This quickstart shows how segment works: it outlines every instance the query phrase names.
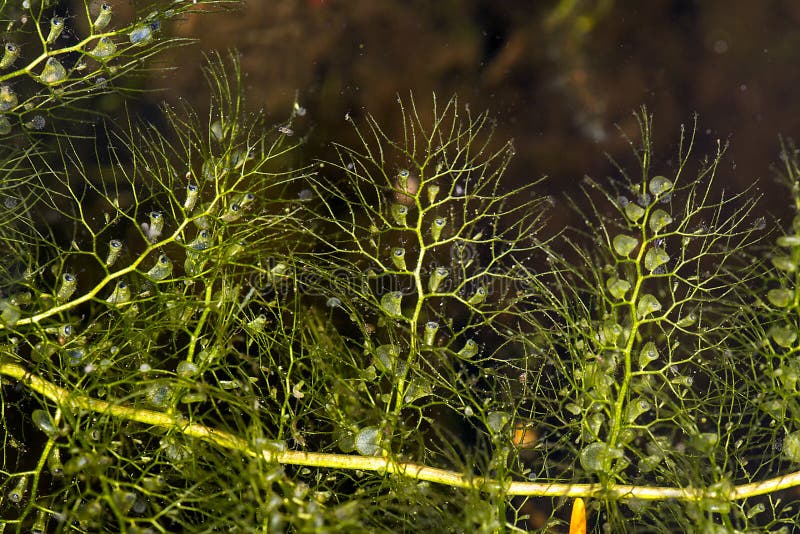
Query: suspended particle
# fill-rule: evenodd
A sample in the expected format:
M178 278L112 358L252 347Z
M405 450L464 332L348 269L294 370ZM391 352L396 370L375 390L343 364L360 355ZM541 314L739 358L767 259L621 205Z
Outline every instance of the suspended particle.
M123 245L121 241L116 239L109 240L109 249L105 264L109 267L113 265L119 257L122 251Z
M96 30L101 30L105 28L109 23L112 17L113 9L111 5L107 2L103 2L100 7L100 11L93 24L93 28Z
M162 253L157 260L156 263L146 274L152 281L161 281L168 277L172 272L172 261L166 256L168 255Z
M12 125L8 119L5 115L0 115L0 135L6 135L10 133L12 129Z
M194 208L198 199L199 189L197 185L191 183L187 185L186 194L186 198L184 204L184 208L187 212L191 212Z
M20 49L16 44L9 42L5 44L2 58L0 60L0 69L4 69L10 67L15 61L19 57Z
M161 235L164 227L164 219L163 214L159 211L152 211L149 215L149 223L143 223L142 228L148 241L152 243L155 243Z
M65 22L63 18L57 16L50 19L50 29L46 41L47 44L51 44L55 42L61 34L65 26Z
M657 209L651 213L648 223L650 228L654 233L658 233L664 228L673 222L672 218L665 210Z
M448 268L441 267L437 267L431 275L429 279L428 288L431 293L435 293L438 289L441 283L449 274Z
M129 34L129 38L131 43L135 45L144 44L152 40L153 34L153 29L151 24L145 24L137 27Z
M124 280L117 281L117 283L112 293L106 300L107 303L112 304L119 304L129 302L131 294L128 285Z
M381 306L388 315L394 317L402 317L402 310L401 306L402 302L402 293L398 291L392 292L383 295L381 301Z
M439 186L435 184L427 185L426 192L427 190L427 197L429 204L433 204L435 201L438 194L440 190Z
M116 52L116 46L112 39L108 37L103 37L98 40L96 45L89 53L93 58L100 60L105 60L113 56Z
M56 300L59 302L63 302L69 299L75 291L77 286L77 280L76 276L70 273L64 273L61 278L61 285L56 294Z
M475 306L482 303L485 299L488 293L486 287L481 286L476 289L474 294L467 300L468 304Z
M431 234L435 242L439 240L441 233L443 229L446 225L447 220L443 217L436 217L433 222L430 229Z
M639 243L637 239L633 237L621 234L614 237L612 244L615 251L622 257L628 257L638 244Z
M58 428L56 427L55 423L47 412L43 410L37 409L32 412L31 416L34 423L46 436L51 437L55 436L58 432Z
M240 205L234 202L235 203L231 203L227 210L220 218L225 222L233 222L241 217L242 211Z
M473 358L477 354L479 350L478 344L472 339L468 339L463 347L458 351L457 356L462 359L468 360Z
M8 111L17 106L18 102L18 98L14 91L7 85L2 85L4 86L0 86L0 112Z
M425 325L424 329L424 333L423 340L425 346L434 346L437 332L438 332L439 324L434 321L428 321Z
M396 224L403 227L407 226L407 221L408 207L402 204L391 204L390 211L392 216Z
M43 83L50 85L56 85L66 80L67 74L65 67L54 57L50 57L47 61L39 79Z
M28 476L22 476L14 487L9 491L8 495L8 499L15 504L20 503L23 499L27 490Z
M405 257L406 252L404 248L400 247L397 247L392 250L392 261L397 269L401 271L406 271L407 269Z

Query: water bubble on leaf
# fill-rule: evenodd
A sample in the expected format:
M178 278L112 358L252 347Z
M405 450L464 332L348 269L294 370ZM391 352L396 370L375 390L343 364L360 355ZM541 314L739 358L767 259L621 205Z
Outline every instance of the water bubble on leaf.
M184 208L187 212L191 212L194 208L196 204L198 197L199 191L199 187L195 184L191 183L187 185L186 192L186 198L184 204Z
M797 331L794 327L789 325L781 326L771 326L768 332L769 335L778 346L785 348L791 348L798 337Z
M672 217L666 211L659 209L655 209L650 215L648 223L650 228L652 232L657 233L673 222Z
M48 35L46 39L46 44L51 44L56 41L63 31L65 24L65 22L63 18L57 16L50 19L50 27Z
M32 411L32 419L34 423L46 436L51 437L57 435L58 429L50 416L46 411L39 409Z
M636 203L630 202L625 207L625 215L633 222L637 222L645 214L645 210Z
M786 272L794 272L797 268L797 264L791 257L787 256L774 256L771 260L772 264L779 270Z
M431 293L435 293L438 289L441 283L449 274L448 269L444 267L437 267L431 274L429 279L428 288Z
M431 225L430 231L433 238L434 242L438 242L442 231L447 224L447 220L443 217L436 217L433 221Z
M93 24L93 28L96 30L101 30L105 28L109 23L111 19L113 13L113 9L110 3L106 2L103 2L100 7L100 10Z
M109 249L107 257L105 262L106 266L112 266L120 256L123 247L123 243L119 240L115 239L109 240Z
M402 310L401 306L402 302L402 293L398 291L386 293L381 300L381 307L389 316L396 317L402 317Z
M669 261L670 257L662 247L652 247L646 252L644 263L646 269L652 273L652 272Z
M622 234L621 234L614 237L612 243L614 249L621 257L628 257L638 244L639 242L637 238Z
M0 69L4 69L10 67L15 61L19 57L20 49L15 43L7 42L3 48L3 55L0 61Z
M780 288L778 289L772 289L768 291L767 298L771 304L779 308L784 308L790 305L794 299L794 292L785 288Z
M139 45L144 44L152 40L153 34L153 29L151 24L143 24L136 27L129 35L129 39L131 43L135 45Z
M108 37L101 37L98 41L94 48L88 53L94 58L101 61L106 60L114 56L116 52L116 45L112 39Z
M637 315L641 320L651 314L661 310L662 306L656 297L651 294L642 294L637 304Z
M401 247L397 247L392 249L392 261L397 269L401 271L406 271L407 269L405 258L405 249Z
M423 342L425 346L434 346L437 332L438 332L439 324L434 321L427 321L424 328Z
M12 130L12 126L8 118L4 115L0 115L0 135L8 135Z
M484 286L479 286L476 290L474 294L467 300L468 304L475 306L482 303L485 299L487 295L487 290Z
M672 181L663 176L656 176L649 181L648 187L649 191L653 196L658 197L663 194L668 192L672 189L673 185Z
M392 217L397 225L405 227L407 225L407 221L408 207L402 204L391 204L390 210Z
M795 431L786 436L783 442L782 453L788 459L793 462L800 462L800 431Z
M20 308L13 303L5 299L0 300L0 323L6 327L13 328L20 319L22 314Z
M359 430L355 436L354 445L359 454L366 456L375 456L380 454L382 449L381 444L381 432L379 428L374 426L368 426Z
M2 85L0 88L0 112L8 111L17 106L18 102L18 98L15 92L7 85Z
M186 378L190 378L196 375L199 371L198 366L193 362L183 360L176 366L176 373L180 376Z
M457 356L462 359L468 360L474 357L479 351L479 347L478 343L471 339L468 339L465 343L463 347L458 351Z
M394 370L399 357L399 347L391 344L385 344L387 345L382 345L376 348L375 352L376 360L376 364L379 370L385 373L390 372Z
M65 80L67 76L66 68L54 57L50 57L47 61L40 76L40 81L45 84L50 85L55 85L59 84Z
M20 503L23 499L25 495L27 490L28 478L27 476L22 476L12 489L8 492L8 499L15 504Z
M487 427L493 435L499 435L504 432L512 417L507 412L497 411L487 413L486 422Z
M61 284L56 294L56 300L59 302L63 302L69 299L75 291L77 286L77 280L76 276L70 273L64 273L61 277Z
M800 246L800 235L789 235L787 236L782 236L777 238L776 242L779 246L787 248L795 247Z
M606 281L606 286L609 292L614 298L622 300L631 288L631 284L625 280L620 279L616 277L612 277Z
M131 293L127 283L123 280L119 280L116 285L110 296L106 300L107 303L112 304L119 304L128 302L130 299Z
M168 277L172 272L172 262L166 255L166 254L161 253L158 258L155 265L145 274L153 281L161 281Z

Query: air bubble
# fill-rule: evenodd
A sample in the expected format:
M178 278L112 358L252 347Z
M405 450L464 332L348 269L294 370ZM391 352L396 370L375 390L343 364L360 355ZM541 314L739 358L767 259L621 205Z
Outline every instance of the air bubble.
M50 85L56 85L66 80L67 74L65 67L54 57L50 57L47 61L40 76L40 81L45 84Z

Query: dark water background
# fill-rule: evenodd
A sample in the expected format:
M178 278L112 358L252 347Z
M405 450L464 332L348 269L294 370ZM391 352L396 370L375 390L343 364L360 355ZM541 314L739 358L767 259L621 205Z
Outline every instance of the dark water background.
M185 98L202 109L207 100L201 73L202 51L233 49L240 51L251 109L263 109L276 124L287 116L296 94L308 111L306 129L312 132L306 150L311 158L327 155L331 141L350 142L352 138L343 117L348 113L357 119L369 112L389 131L398 129L400 115L395 98L413 92L420 108L430 107L432 92L444 100L455 94L474 110L487 110L496 118L498 139L514 139L517 155L507 177L509 187L548 174L550 194L573 193L584 174L599 178L615 174L604 153L636 168L616 126L633 137L638 130L632 113L645 104L655 117L656 172L669 175L668 161L674 161L680 125L699 115L699 153L712 153L718 139L731 144L718 180L727 188L740 191L756 181L768 198L768 210L776 216L788 213L788 196L776 185L770 168L779 161L778 135L800 137L800 2L793 0L754 1L708 0L581 0L541 1L505 0L250 0L241 12L195 16L174 25L171 32L200 39L199 45L171 52L167 61L178 63L179 69L149 83L167 90L149 97L153 100Z

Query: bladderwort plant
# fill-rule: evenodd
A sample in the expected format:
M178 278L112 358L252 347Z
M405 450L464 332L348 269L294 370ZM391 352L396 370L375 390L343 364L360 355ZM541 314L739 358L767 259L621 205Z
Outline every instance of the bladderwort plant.
M800 424L797 399L800 224L796 218L777 238L771 237L752 190L732 194L719 186L724 146L708 157L695 155L694 125L681 132L673 166L655 164L651 116L639 112L639 140L633 141L634 171L619 163L617 177L584 180L584 197L566 201L584 219L584 227L552 230L547 222L553 199L539 194L540 180L512 189L501 182L514 148L491 138L491 120L457 102L434 99L430 118L410 98L399 101L403 132L396 139L371 118L342 122L357 138L356 146L335 145L337 157L317 164L299 165L291 121L305 111L298 104L279 129L246 112L237 63L212 55L206 71L213 95L210 114L202 118L189 109L164 109L169 129L131 121L107 146L96 146L99 169L85 163L68 133L37 140L26 115L64 113L111 86L90 81L128 72L169 39L153 34L158 22L189 9L191 2L165 4L129 24L116 26L101 3L84 13L91 33L64 52L59 41L74 21L56 20L48 3L0 4L10 32L41 46L41 55L22 53L2 66L18 100L4 115L11 126L3 146L0 218L0 404L3 426L3 461L0 470L0 529L17 532L404 531L490 532L581 529L569 516L574 502L585 503L590 531L790 531L799 518ZM800 153L788 142L783 145L781 178L800 209ZM42 74L53 57L64 67L64 83ZM106 62L91 56L104 38L117 46Z

